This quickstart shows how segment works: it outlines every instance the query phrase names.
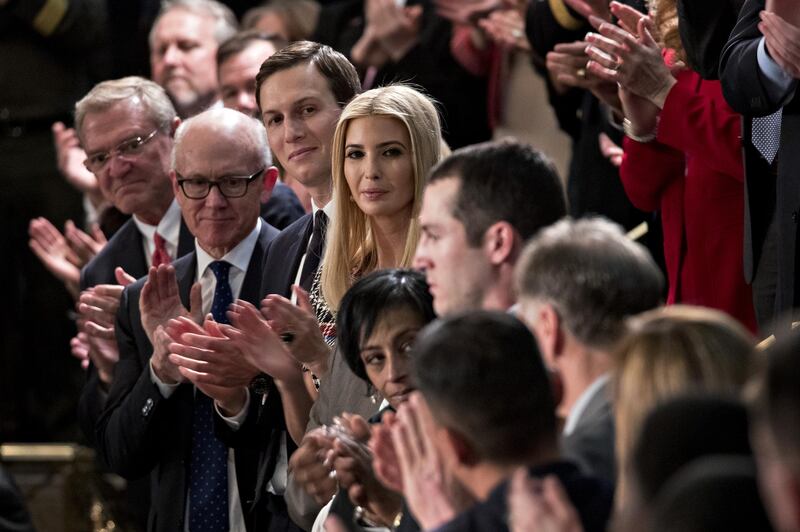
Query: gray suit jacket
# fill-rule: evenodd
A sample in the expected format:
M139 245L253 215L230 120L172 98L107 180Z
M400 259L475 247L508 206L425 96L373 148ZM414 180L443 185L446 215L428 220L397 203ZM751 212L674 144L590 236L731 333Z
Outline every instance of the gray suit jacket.
M561 446L564 457L573 461L580 465L584 471L609 482L614 486L616 475L616 463L614 450L615 444L615 428L610 393L612 389L609 379L597 391L581 414L573 431L568 435L562 437Z

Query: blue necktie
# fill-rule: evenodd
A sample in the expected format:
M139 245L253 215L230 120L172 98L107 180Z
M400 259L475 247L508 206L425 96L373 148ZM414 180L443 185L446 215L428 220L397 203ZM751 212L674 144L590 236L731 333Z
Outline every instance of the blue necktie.
M229 530L227 448L214 435L213 400L196 389L192 425L192 445L190 471L190 490L189 531L194 532L221 532ZM233 299L228 277L231 265L226 262L216 261L208 265L217 279L211 311L214 319L222 323L228 323L226 311Z

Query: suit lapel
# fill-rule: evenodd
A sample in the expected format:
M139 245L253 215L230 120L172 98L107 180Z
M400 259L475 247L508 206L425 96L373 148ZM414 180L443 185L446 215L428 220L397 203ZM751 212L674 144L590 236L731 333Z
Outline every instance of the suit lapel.
M120 243L116 246L117 252L113 260L114 265L120 267L127 273L138 279L148 274L149 262L145 256L143 246L141 234L132 217L123 226L119 231Z
M189 309L191 286L195 283L197 264L196 253L193 251L174 264L176 270L176 274L179 290L179 295L185 308Z
M271 239L269 233L270 226L266 223L262 222L260 232L251 256L239 296L240 299L247 301L257 306L260 295L260 286L262 275L264 253Z
M194 237L189 230L182 217L181 218L177 255L177 259L194 251Z
M313 216L309 215L307 223L304 229L300 235L303 237L293 239L292 243L288 248L286 256L292 258L284 263L288 266L282 273L282 278L279 286L281 290L281 294L289 298L291 286L295 280L302 256L305 252L313 230Z

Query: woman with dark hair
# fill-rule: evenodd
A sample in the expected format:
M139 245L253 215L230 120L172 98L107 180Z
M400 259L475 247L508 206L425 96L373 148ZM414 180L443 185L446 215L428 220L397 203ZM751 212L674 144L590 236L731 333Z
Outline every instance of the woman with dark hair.
M397 409L415 388L410 378L412 364L411 347L418 332L435 317L432 298L423 274L416 271L401 269L389 269L374 272L355 282L342 299L336 319L338 347L348 365L355 375L365 381L365 391L376 403L382 399L381 412L369 421L378 423L383 412ZM326 457L336 475L340 489L328 508L324 508L317 519L313 530L320 530L329 511L346 519L352 519L364 526L380 526L391 527L402 508L402 495L381 485L372 468L372 456L367 444L371 433L370 427L362 418L346 415L332 427L323 428L336 438L333 447Z
M366 382L368 395L382 398L394 409L405 400L412 385L407 382L409 349L413 340L420 329L435 318L431 296L423 274L412 270L390 269L373 273L356 282L343 298L337 318L339 348L353 373Z

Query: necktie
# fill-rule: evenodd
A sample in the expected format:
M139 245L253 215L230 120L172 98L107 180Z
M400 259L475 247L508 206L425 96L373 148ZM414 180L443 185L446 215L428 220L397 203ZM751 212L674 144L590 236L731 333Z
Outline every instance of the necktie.
M782 108L772 114L764 117L757 117L752 119L752 142L754 146L769 164L772 164L779 150L781 129L782 112Z
M165 244L165 240L158 232L154 232L154 237L155 249L151 258L151 265L157 267L162 264L170 264L172 259L168 253Z
M227 457L228 453L227 448L214 436L213 419L213 400L196 389L192 425L192 445L190 471L190 492L189 531L194 532L220 532L229 530ZM214 261L209 266L216 278L216 284L211 312L214 319L222 323L228 323L226 311L233 299L228 277L231 265L223 261Z
M325 237L328 222L328 218L320 208L315 215L314 219L312 235L307 250L305 259L300 277L300 284L306 291L310 291L314 276L319 265L324 251Z

